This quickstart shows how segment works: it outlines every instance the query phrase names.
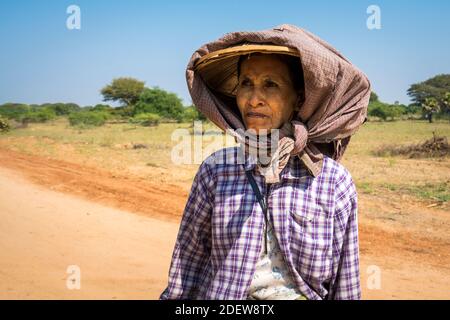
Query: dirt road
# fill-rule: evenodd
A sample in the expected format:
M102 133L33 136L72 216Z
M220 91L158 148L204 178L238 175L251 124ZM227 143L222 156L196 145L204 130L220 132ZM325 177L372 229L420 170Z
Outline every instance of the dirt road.
M0 168L0 299L156 299L165 286L172 248L177 230L177 224L142 216L111 208L32 184L17 172ZM67 268L72 265L80 267L80 289L68 289L66 283L69 277L73 278L73 270Z
M188 193L174 185L157 185L136 177L123 176L96 168L0 149L0 299L18 298L33 299L43 298L74 299L156 299L166 284L168 268L180 217ZM361 196L360 238L361 260L361 281L364 299L450 299L449 245L444 231L450 219L445 213L424 211L422 215L433 214L433 223L442 226L439 237L427 237L420 227L416 233L399 229L384 229L364 216L364 209L374 205L373 199ZM79 266L81 273L81 288L72 290L67 289L68 274L66 269L71 265ZM377 268L380 272L380 287L374 287L373 275Z

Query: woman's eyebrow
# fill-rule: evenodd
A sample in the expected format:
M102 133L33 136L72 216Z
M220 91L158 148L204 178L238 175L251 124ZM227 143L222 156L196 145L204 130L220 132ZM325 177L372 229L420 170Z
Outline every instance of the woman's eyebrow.
M251 72L248 72L244 73L242 72L239 74L240 78L251 78L252 76L254 77Z
M287 83L291 82L290 81L289 77L285 77L284 75L276 75L271 74L263 76L264 81L265 80L269 80L277 82Z
M246 81L252 81L248 76L244 75L240 75L239 79L238 77L238 82L240 83Z
M266 74L261 75L261 76L263 80L271 80L276 82L280 82L289 83L289 77L286 77L282 75ZM253 80L251 79L256 78L260 75L256 75L252 73L245 73L247 74L242 74L240 75L240 79L244 79Z

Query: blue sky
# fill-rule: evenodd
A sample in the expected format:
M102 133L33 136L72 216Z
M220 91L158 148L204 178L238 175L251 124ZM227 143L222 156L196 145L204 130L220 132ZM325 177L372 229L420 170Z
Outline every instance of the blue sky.
M265 29L284 23L294 24L310 31L331 44L368 75L374 90L384 102L410 103L406 91L412 83L425 80L437 74L450 73L450 20L450 1L408 1L404 0L380 1L324 1L320 0L310 1L237 1L233 0L217 1L72 0L32 0L0 1L0 103L11 102L35 103L54 102L74 102L83 106L101 103L100 89L115 77L130 76L145 81L147 86L157 86L178 94L187 105L191 102L185 80L185 68L192 53L202 45L232 31ZM381 8L381 30L370 30L366 27L367 7L373 3ZM67 7L72 4L78 5L81 10L81 30L66 29Z

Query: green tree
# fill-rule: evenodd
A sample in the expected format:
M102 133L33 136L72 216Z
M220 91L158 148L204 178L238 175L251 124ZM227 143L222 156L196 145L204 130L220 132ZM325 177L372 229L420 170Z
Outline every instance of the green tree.
M406 113L409 114L416 114L420 113L422 109L421 106L417 105L413 103L409 104L406 108Z
M111 112L113 108L110 106L106 104L99 104L95 105L92 109L89 110L94 111L100 111Z
M426 102L425 100L428 98L434 98L444 112L444 102L445 94L450 91L450 74L441 74L422 82L411 85L407 92L407 94L411 97L415 105L423 106Z
M136 79L128 77L123 77L114 79L110 84L101 89L101 93L104 101L117 101L127 106L134 105L138 101L140 96L144 89L144 85L145 83Z
M1 115L7 118L12 119L19 121L21 121L22 117L26 114L32 110L32 109L29 105L25 104L17 103L6 103L2 105L0 105L0 115Z
M372 102L378 102L379 100L378 95L373 91L371 91L369 102L369 103Z
M194 121L198 120L205 121L207 120L205 116L200 112L198 110L195 106L191 105L191 106L185 108L184 111L183 120L186 121Z
M126 106L128 107L121 106L123 107L118 107L112 108L111 112L110 110L111 115L112 115L117 118L121 118L125 119L133 116L134 112L134 107L132 106Z
M446 92L444 95L443 100L443 104L446 112L449 113L450 113L450 92Z
M378 101L377 102L373 102L369 104L368 111L368 115L379 118L384 121L387 120L388 116L388 111L386 108L385 104L382 103Z
M431 123L433 122L432 117L433 113L436 113L440 111L439 104L436 98L432 97L427 97L422 105L424 114L425 114L426 119Z
M36 110L46 108L52 109L55 113L57 116L61 116L68 115L73 112L76 112L80 110L80 106L74 103L47 103L37 106L36 106L32 109Z
M141 113L153 113L157 114L163 118L170 119L174 119L178 121L182 120L184 112L184 108L181 100L176 94L168 92L162 89L157 87L153 88L146 88L142 93L137 104L134 109L134 115Z
M27 112L27 113L23 115L21 119L22 123L28 123L32 122L39 123L46 122L50 120L52 120L56 117L56 113L53 109L49 107L44 107L46 108L39 108L35 110Z
M378 101L369 104L368 113L370 116L377 117L384 121L389 120L394 120L402 115L406 113L406 106L398 104L388 104Z
M0 114L0 133L4 133L9 131L11 128L9 123L7 119L2 117Z

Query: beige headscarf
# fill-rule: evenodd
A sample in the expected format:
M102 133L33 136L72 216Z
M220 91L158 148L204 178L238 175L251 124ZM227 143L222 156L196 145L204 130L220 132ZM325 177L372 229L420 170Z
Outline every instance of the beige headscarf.
M187 67L186 73L187 83L194 105L209 119L224 131L228 129L246 130L235 100L221 94L211 85L203 80L200 74L195 69L196 62L202 57L215 51L235 46L242 43L271 44L289 47L299 52L304 81L305 87L305 98L301 107L290 123L285 123L280 131L278 147L271 157L271 161L278 161L276 166L258 166L258 171L266 177L266 182L279 182L279 174L291 155L297 155L313 176L320 175L324 153L339 162L349 142L350 138L366 119L370 92L370 83L366 76L330 45L311 33L296 26L284 24L271 29L251 32L234 32L226 34L219 39L204 45L194 52ZM246 142L245 137L238 133L235 137L237 141Z

